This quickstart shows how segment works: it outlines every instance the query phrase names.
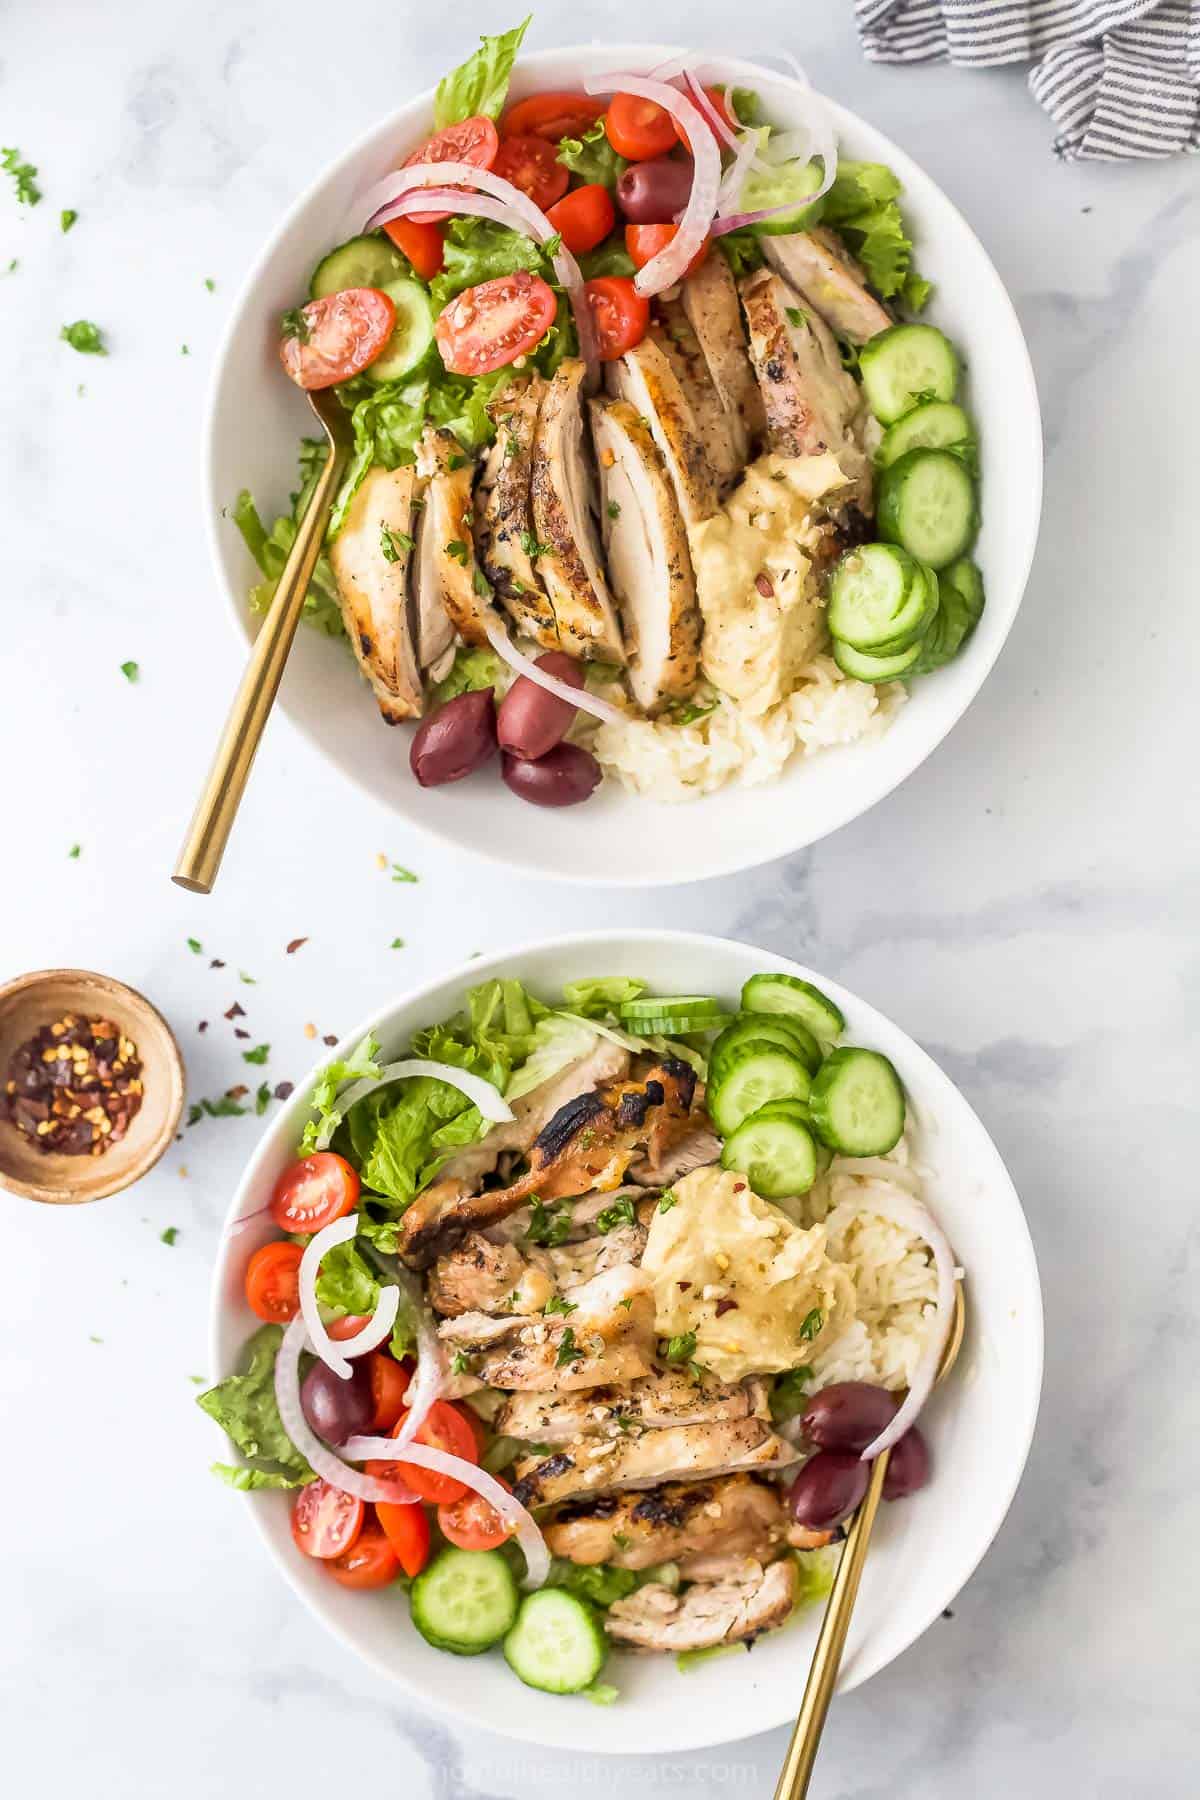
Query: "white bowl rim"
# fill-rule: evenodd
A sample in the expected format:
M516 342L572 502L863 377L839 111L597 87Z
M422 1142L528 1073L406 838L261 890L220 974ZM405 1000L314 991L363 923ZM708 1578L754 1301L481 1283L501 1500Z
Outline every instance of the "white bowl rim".
M951 711L940 734L929 741L920 738L903 757L880 755L872 778L865 778L820 835L764 845L763 854L721 856L718 845L702 846L703 833L697 833L696 856L706 860L684 872L591 871L586 885L649 888L717 878L761 867L820 841L865 814L902 784L948 737L981 690L1010 635L1026 589L1038 541L1043 495L1044 455L1040 407L1032 361L1018 315L998 270L962 212L920 165L875 126L838 102L825 97L839 131L860 128L877 138L906 187L915 179L928 183L975 246L995 285L997 300L1010 318L1019 355L1012 372L1013 385L1024 392L1013 409L1023 408L1030 425L1027 472L1033 487L1033 527L1015 586L1015 598L1005 630L978 666L976 679ZM433 97L427 88L366 128L336 159L325 165L284 213L253 262L239 290L215 352L206 400L203 445L206 532L211 560L243 649L253 636L245 600L226 579L220 537L223 504L219 492L216 439L221 388L226 360L266 271L296 221L316 195L354 162L382 132L400 126L406 114ZM491 845L475 845L417 810L399 815L431 839L522 876L578 885L581 879L562 866L536 867ZM640 43L611 46L612 68L638 68L689 53L687 46ZM804 92L796 76L769 68L764 62L714 52L708 60L735 71L749 83L759 76ZM592 57L598 45L572 44L520 53L517 64L524 70L580 52ZM300 712L279 699L292 725L325 762L335 761ZM372 799L378 798L355 766L335 763L339 773ZM703 808L703 798L688 803Z
M941 1593L918 1615L911 1631L889 1654L873 1653L868 1639L838 1683L839 1695L852 1691L908 1650L940 1616L979 1566L1003 1524L1023 1474L1038 1417L1044 1369L1044 1309L1035 1251L1020 1199L999 1151L969 1101L928 1053L885 1015L834 980L777 952L761 951L763 962L817 983L866 1030L881 1024L905 1039L907 1061L950 1092L969 1117L992 1157L991 1186L1005 1192L1014 1210L1014 1252L1022 1263L1030 1314L1025 1323L1031 1335L1031 1369L1019 1431L1020 1453L1014 1457L1008 1483L994 1491L975 1552L965 1556L953 1575L950 1593ZM606 945L644 944L649 952L667 940L695 952L697 959L732 949L741 953L758 947L713 934L657 928L613 928L523 941L445 970L375 1010L339 1042L316 1067L362 1039L368 1031L382 1029L399 1012L412 1012L438 991L458 981L471 986L527 956L577 952L602 953ZM422 1686L376 1656L330 1618L300 1582L294 1559L278 1551L252 1492L240 1496L269 1555L290 1586L321 1625L386 1680L451 1719L479 1729L468 1708ZM225 1374L220 1338L223 1307L222 1277L237 1240L228 1233L262 1164L273 1156L278 1139L298 1120L315 1068L264 1131L231 1198L213 1272L210 1298L209 1359L216 1380ZM653 1755L697 1750L742 1739L787 1723L794 1714L792 1710L740 1737L712 1719L698 1720L696 1731L671 1734L646 1750L617 1741L588 1745L590 1753ZM565 1747L562 1736L544 1736L515 1714L511 1722L488 1720L488 1726L509 1738L553 1748Z

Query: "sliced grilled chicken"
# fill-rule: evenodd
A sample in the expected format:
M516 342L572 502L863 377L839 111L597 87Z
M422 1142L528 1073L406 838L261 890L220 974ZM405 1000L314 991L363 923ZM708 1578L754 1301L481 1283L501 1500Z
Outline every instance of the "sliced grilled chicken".
M696 1169L707 1166L719 1160L723 1143L713 1130L706 1116L702 1112L699 1121L694 1121L687 1132L657 1158L650 1155L629 1167L628 1177L631 1182L647 1187L665 1187Z
M647 1241L647 1227L640 1222L621 1224L598 1235L594 1233L566 1247L530 1252L532 1258L548 1269L561 1292L569 1295L574 1288L607 1269L639 1261ZM595 1197L605 1204L617 1204L612 1193ZM578 1222L578 1210L572 1209L572 1226Z
M735 427L722 403L696 335L679 298L657 301L658 322L651 326L650 337L664 351L692 411L700 438L712 467L720 497L736 481L746 461L735 439Z
M573 1313L533 1319L516 1316L497 1318L474 1312L443 1321L438 1330L444 1343L472 1357L471 1372L495 1389L563 1392L634 1382L649 1373L654 1363L654 1307L649 1281L642 1271L629 1265L607 1271L575 1291Z
M764 407L746 346L745 329L735 279L723 254L712 254L682 284L682 306L698 342L727 419L732 440L741 464L747 462L765 433Z
M596 524L591 505L593 483L585 440L582 394L586 366L579 359L568 359L559 366L541 402L531 466L531 495L537 547L536 566L552 607L561 647L570 654L624 664L625 655L620 628L602 564Z
M699 1381L683 1370L658 1369L625 1389L593 1389L583 1397L524 1395L513 1396L497 1415L496 1430L504 1435L552 1444L565 1443L584 1435L616 1436L638 1426L659 1429L685 1424L699 1424L768 1416L765 1384L758 1380L728 1385L706 1374Z
M539 579L531 550L537 539L531 497L531 471L538 416L547 383L536 374L509 383L487 408L497 432L482 475L477 495L475 536L478 559L497 597L518 630L546 649L562 648L553 609Z
M751 354L765 406L769 449L789 457L855 451L850 424L861 400L856 383L842 367L836 345L826 325L782 278L764 267L741 283L742 300L750 333Z
M786 1518L779 1488L744 1474L735 1474L713 1480L665 1484L643 1494L613 1494L566 1502L541 1526L552 1553L582 1564L611 1563L631 1570L709 1554L756 1555L764 1561L782 1540Z
M668 358L659 344L648 337L616 362L608 364L608 376L615 396L628 402L636 414L645 421L662 456L685 524L689 528L716 512L718 501L716 478L698 430L696 419Z
M516 1464L514 1494L527 1506L555 1505L578 1494L598 1494L615 1489L656 1487L662 1482L700 1480L740 1470L779 1468L796 1460L796 1452L761 1419L747 1418L710 1424L672 1426L611 1439L582 1438L549 1457L523 1459Z
M409 612L407 576L412 544L413 504L418 476L410 465L391 470L374 466L365 476L351 502L342 528L330 546L330 559L337 584L344 623L359 666L374 691L382 716L390 725L421 714L424 701Z
M415 542L409 558L409 581L412 620L415 632L417 662L422 672L440 680L452 659L456 643L455 627L444 607L438 554L423 482L414 503L412 534Z
M866 289L864 273L834 232L819 227L812 231L760 239L767 262L787 280L836 333L853 343L862 344L894 323L886 308Z
M488 1314L539 1313L555 1292L554 1276L528 1262L512 1243L495 1243L479 1232L470 1232L461 1244L437 1261L428 1274L426 1291L433 1310L446 1317L478 1312Z
M603 541L613 588L619 602L631 659L627 676L634 698L646 713L693 691L699 670L700 619L686 533L660 453L648 428L628 402L602 403L591 403L592 428L600 472Z
M639 1650L676 1653L719 1646L748 1639L782 1624L794 1607L795 1569L789 1558L764 1567L749 1561L736 1577L713 1583L698 1583L679 1594L658 1583L648 1583L607 1611L604 1627L617 1643Z
M447 616L466 643L473 645L487 644L484 621L490 608L490 591L475 558L472 486L474 460L448 431L427 428L417 449L417 470L426 483L422 539L423 599L426 582L432 586Z

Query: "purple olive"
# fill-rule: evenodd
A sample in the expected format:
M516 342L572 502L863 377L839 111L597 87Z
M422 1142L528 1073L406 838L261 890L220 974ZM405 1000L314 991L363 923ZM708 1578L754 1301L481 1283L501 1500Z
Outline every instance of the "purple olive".
M883 1498L890 1501L904 1498L926 1485L930 1476L930 1457L927 1442L918 1427L914 1426L899 1439L892 1450L884 1480Z
M310 1368L301 1385L301 1405L306 1420L319 1437L332 1444L342 1444L351 1437L366 1430L374 1416L375 1406L370 1383L369 1358L353 1363L351 1376L344 1380L319 1360Z
M616 190L617 203L624 217L632 223L670 223L685 209L691 192L694 168L692 161L665 156L630 165L618 179Z
M826 1530L840 1523L861 1503L868 1484L869 1467L852 1452L825 1450L812 1457L799 1472L788 1491L787 1499L794 1521L809 1529Z
M425 788L462 780L490 759L497 749L496 713L492 688L465 692L445 703L421 723L413 739L410 752L410 765L419 784Z
M588 798L601 779L601 769L595 757L579 746L561 742L535 762L506 753L502 756L501 771L504 781L515 795L536 805L547 807L563 807L580 803Z
M801 1421L804 1436L820 1449L861 1452L880 1434L893 1417L898 1405L897 1397L883 1388L861 1381L847 1381L834 1384L818 1392L809 1403Z
M522 675L514 682L499 707L496 719L500 749L524 760L533 760L545 755L560 742L574 719L577 708ZM574 687L583 688L584 675L579 663L562 652L549 652L536 658L536 666Z

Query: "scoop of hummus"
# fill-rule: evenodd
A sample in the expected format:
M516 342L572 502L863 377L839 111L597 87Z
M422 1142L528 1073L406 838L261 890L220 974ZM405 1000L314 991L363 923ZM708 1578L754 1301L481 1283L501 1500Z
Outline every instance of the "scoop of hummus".
M856 1304L854 1286L846 1269L829 1259L824 1225L803 1229L793 1224L780 1209L754 1195L742 1174L706 1166L680 1179L672 1190L673 1205L654 1210L641 1266L653 1283L656 1333L665 1339L695 1332L694 1360L730 1382L752 1373L780 1372L805 1362L853 1320Z

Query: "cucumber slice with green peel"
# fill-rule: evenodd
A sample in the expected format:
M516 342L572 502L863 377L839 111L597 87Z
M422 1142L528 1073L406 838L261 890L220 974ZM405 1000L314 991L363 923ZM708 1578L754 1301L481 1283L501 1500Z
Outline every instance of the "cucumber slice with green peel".
M709 1082L718 1080L723 1066L732 1050L739 1044L751 1038L775 1043L799 1057L811 1074L815 1073L822 1059L822 1052L814 1035L798 1020L782 1015L758 1015L744 1014L727 1027L712 1046L709 1061Z
M937 571L962 556L974 539L978 521L974 482L962 459L949 450L915 449L908 451L879 475L875 525L884 539L902 546L911 555Z
M481 1654L506 1636L517 1618L519 1599L516 1582L507 1560L497 1551L466 1551L450 1547L443 1549L415 1579L410 1592L410 1609L414 1626L431 1645L461 1655Z
M753 1191L764 1199L776 1200L808 1192L818 1175L817 1141L809 1123L783 1101L763 1107L749 1116L724 1142L721 1159L722 1168L744 1173Z
M847 551L834 569L826 618L832 636L868 653L891 652L917 640L928 626L937 599L915 557L895 543L871 543Z
M886 468L910 450L917 448L950 449L956 447L974 447L975 437L965 410L951 402L929 400L915 406L888 428L881 441L876 458L879 467Z
M895 1147L903 1133L906 1115L905 1094L893 1064L882 1054L861 1048L843 1047L832 1052L812 1084L809 1106L816 1132L835 1152L855 1156L884 1155Z
M317 299L352 288L371 287L386 290L389 283L408 277L412 271L407 261L383 236L363 235L351 239L331 252L318 263L310 281L310 298Z
M860 349L859 364L864 390L873 415L884 425L893 425L916 405L925 400L953 401L957 390L959 365L955 350L943 333L929 324L899 324L874 336Z
M924 640L920 639L903 649L890 655L871 654L855 650L852 646L835 639L833 645L833 655L839 669L850 678L867 683L884 683L903 679L914 671L924 649Z
M705 1019L729 1016L728 1008L719 1000L711 996L691 995L673 996L644 996L623 1003L618 1009L618 1016L622 1022L636 1029L648 1019L668 1017L692 1021L687 1028L697 1030L706 1029Z
M434 338L434 316L427 290L418 281L400 278L390 281L382 289L392 300L396 310L395 325L383 351L364 371L367 377L378 383L394 380L410 372L425 354Z
M804 979L784 973L761 973L749 978L742 989L741 1004L746 1012L790 1015L803 1023L821 1043L833 1043L845 1029L845 1018L836 1004L818 988Z
M606 1636L592 1606L562 1589L548 1587L525 1597L515 1622L506 1635L503 1648L506 1661L524 1684L551 1694L577 1693L593 1684L607 1656Z
M934 672L953 659L970 637L984 609L984 593L982 576L974 563L965 558L958 560L943 571L939 579L941 602L938 615L931 630L921 639L920 655L910 672L913 676Z
M772 1100L786 1099L807 1100L812 1082L808 1069L795 1054L779 1045L760 1039L748 1038L730 1050L718 1078L709 1082L706 1099L708 1110L719 1133L724 1137L730 1136L747 1117Z
M755 232L762 235L782 235L805 230L820 219L821 203L810 198L821 185L821 166L813 162L801 165L792 160L767 169L752 167L744 178L738 199L738 211L743 212L767 211L796 202L796 209L757 221Z
M722 1030L734 1021L735 1016L727 1011L719 1014L709 1015L698 1021L682 1015L664 1014L647 1016L634 1021L622 1020L622 1025L627 1031L640 1036L662 1036L678 1038L691 1037Z

